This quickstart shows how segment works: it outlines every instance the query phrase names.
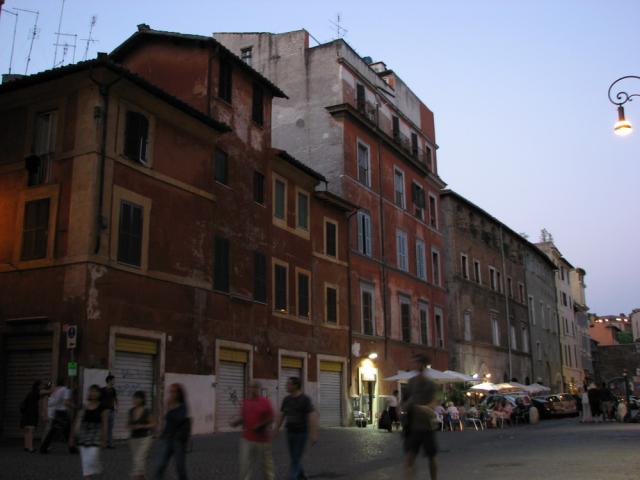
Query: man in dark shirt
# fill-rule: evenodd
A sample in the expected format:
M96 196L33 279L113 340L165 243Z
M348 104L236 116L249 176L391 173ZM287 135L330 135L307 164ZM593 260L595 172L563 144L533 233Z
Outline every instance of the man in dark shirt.
M108 412L107 446L107 448L113 449L113 430L115 414L117 410L118 403L116 391L114 387L115 377L110 374L105 378L106 386L102 389L101 396L102 407Z
M313 446L317 440L317 418L310 398L302 392L300 379L296 377L292 377L288 379L287 388L288 395L282 402L280 419L278 425L278 431L286 421L287 442L291 459L289 480L301 480L307 478L301 464L301 460L309 435Z
M408 420L405 430L405 479L413 479L415 472L415 460L421 448L429 459L430 475L431 480L437 480L437 466L436 462L437 446L435 437L436 421L435 412L432 408L435 397L436 388L434 383L425 376L425 369L429 360L423 355L415 355L413 369L417 374L408 382L407 397L404 406L408 414Z

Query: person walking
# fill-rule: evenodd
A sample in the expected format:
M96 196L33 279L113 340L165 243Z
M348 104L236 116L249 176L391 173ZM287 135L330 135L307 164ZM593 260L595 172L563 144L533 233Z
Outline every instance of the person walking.
M133 395L133 407L129 410L128 427L130 431L130 437L129 444L132 456L132 461L131 478L135 480L144 480L145 476L145 469L148 456L152 443L152 438L151 433L155 426L155 422L150 411L146 406L146 395L144 391L136 391Z
M48 410L49 426L46 434L42 442L39 450L41 454L46 454L53 439L57 436L62 436L65 443L69 443L69 438L71 427L71 417L69 411L73 409L73 404L71 400L71 390L67 388L62 378L58 378L54 387L49 390L50 394L48 400ZM69 453L78 453L75 447L69 446Z
M76 416L73 434L70 439L70 444L72 447L76 439L80 449L80 455L83 478L86 480L91 480L102 473L102 466L100 458L100 450L104 447L106 438L108 418L108 413L103 407L101 403L101 388L97 385L93 385L88 389L87 401L84 407Z
M615 397L609 388L607 387L606 382L602 382L602 386L600 390L601 406L603 417L603 421L615 420L615 416L613 413L613 409L615 401Z
M31 453L37 452L33 447L33 441L34 433L37 427L40 414L41 382L40 380L36 380L33 384L31 389L26 396L20 406L20 426L24 431L24 451Z
M186 402L186 394L183 386L179 384L172 384L169 388L169 393L164 420L164 427L159 440L159 448L154 477L155 480L161 480L172 456L174 456L177 474L179 480L187 480L186 457L186 451L191 429L191 420L188 416L188 412Z
M391 429L398 429L400 425L398 410L399 401L398 398L399 394L398 390L394 390L392 395L389 399L388 404L388 409L389 419L391 423Z
M437 480L437 465L436 461L437 447L435 432L437 428L436 415L432 407L435 399L436 384L425 376L424 372L429 360L424 355L415 355L412 369L418 373L409 380L407 388L407 397L404 404L408 417L407 425L405 431L404 447L405 451L405 479L413 479L415 475L415 463L417 455L422 448L429 461L430 480Z
M106 386L102 390L102 397L103 407L108 413L107 448L111 449L115 448L113 445L113 430L115 417L118 405L117 394L114 384L115 384L115 377L109 373L105 379Z
M248 390L248 397L243 400L239 418L231 423L233 427L242 425L243 429L242 437L240 441L240 476L240 480L249 480L254 478L254 471L257 464L261 464L264 478L270 480L274 480L274 470L269 429L274 419L274 413L270 401L265 397L260 395L261 384L255 380L250 383Z
M301 463L302 458L308 439L313 446L317 441L317 416L310 398L303 393L299 377L289 377L287 384L288 395L283 399L277 430L280 431L284 422L287 435L287 441L290 457L290 465L289 480L303 480L307 478Z
M590 405L589 401L588 386L585 382L585 384L581 395L582 413L581 423L592 423L593 419Z
M598 423L602 422L601 402L601 398L600 391L594 383L591 383L588 388L588 398L592 416L594 422Z

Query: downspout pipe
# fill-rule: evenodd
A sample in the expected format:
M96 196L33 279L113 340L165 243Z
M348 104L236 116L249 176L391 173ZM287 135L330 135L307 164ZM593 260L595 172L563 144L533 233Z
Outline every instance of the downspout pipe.
M349 370L348 383L349 390L352 386L353 362L352 344L353 346L353 313L352 308L353 304L352 300L352 279L351 256L351 223L352 217L358 212L355 210L347 215L347 291L347 295L350 300L348 303L348 319L349 323L348 336L348 356L349 360L348 365Z
M510 309L508 292L504 291L506 315L507 319L508 358L509 377L508 382L513 378L512 363L512 353L511 334L512 328L510 314ZM506 271L506 261L504 248L503 231L502 225L499 226L500 238L500 248L501 254L503 275L501 280L506 279L507 272ZM497 287L504 290L501 284Z

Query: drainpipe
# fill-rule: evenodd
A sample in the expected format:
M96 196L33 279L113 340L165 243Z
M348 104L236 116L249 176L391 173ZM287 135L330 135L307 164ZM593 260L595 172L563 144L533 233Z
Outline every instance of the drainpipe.
M352 386L353 360L352 358L353 330L353 317L352 308L353 302L351 301L352 297L351 254L351 224L350 224L352 217L358 212L355 210L347 215L347 284L347 298L349 299L348 306L348 320L349 324L348 335L348 357L349 359L348 366L349 371L348 382L349 391Z
M505 302L507 322L508 328L507 332L508 344L508 355L509 381L513 378L512 365L512 356L511 333L511 328L510 307L509 303L508 292L505 291L504 294L505 298ZM502 225L499 226L500 238L500 248L502 261L503 279L506 279L506 262L504 249L503 232ZM498 288L502 288L501 283Z

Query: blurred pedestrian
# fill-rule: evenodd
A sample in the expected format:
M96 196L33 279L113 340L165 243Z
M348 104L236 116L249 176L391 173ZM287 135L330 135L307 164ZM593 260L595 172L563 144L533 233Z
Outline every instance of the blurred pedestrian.
M71 391L64 383L64 379L60 377L57 380L55 385L47 392L50 392L48 400L48 412L49 424L47 432L41 444L39 451L43 454L48 453L50 444L57 436L61 436L66 445L68 445L71 427L71 417L70 412L73 408L73 403L71 399ZM69 446L69 453L78 453L74 447Z
M391 429L393 430L394 428L399 429L400 424L398 408L399 402L399 394L398 390L394 390L392 395L388 401L388 409L389 419L391 423Z
M155 426L155 422L151 412L146 406L146 395L144 391L136 391L133 396L133 407L129 410L128 427L130 431L130 437L129 444L132 456L132 463L131 478L137 480L144 480L146 464L148 456L152 443L152 431Z
M172 456L174 456L177 474L179 480L187 480L186 457L186 452L191 430L191 420L188 416L186 400L186 394L183 386L179 384L172 384L169 388L169 396L167 401L166 412L164 419L164 427L159 440L159 444L158 457L156 462L154 479L158 480L162 479Z
M243 400L240 413L240 417L230 425L235 426L242 425L243 429L242 437L240 441L240 480L249 480L253 478L257 465L262 465L262 474L266 480L274 480L274 470L271 446L271 437L269 429L274 420L274 413L270 401L264 396L260 395L261 384L255 380L250 383L248 390L248 397Z
M115 416L117 412L118 403L117 394L115 387L115 377L109 373L105 379L106 386L102 390L102 399L103 407L108 413L107 448L112 449L114 448L113 443L113 431Z
M584 388L581 395L582 413L581 423L592 423L593 419L590 405L589 401L588 386L585 382Z
M601 401L601 395L599 390L595 384L591 383L588 388L588 395L589 403L592 415L594 422L602 422Z
M101 388L97 385L92 385L88 390L86 403L84 407L76 416L74 429L70 441L70 445L73 445L77 437L77 443L80 449L80 454L83 478L89 480L102 473L102 466L100 458L100 451L105 445L107 431L108 413L103 407L101 403Z
M281 406L281 413L277 428L279 432L284 422L287 435L287 441L290 457L290 465L289 480L302 480L307 478L302 467L301 461L308 439L313 446L317 441L317 416L310 398L303 393L299 377L289 377L287 384L287 390L288 394L284 399Z
M36 380L33 384L31 389L25 397L20 406L20 426L24 431L24 451L31 453L36 451L33 447L33 441L34 433L38 425L39 415L39 409L41 394L41 386L42 382L40 380Z
M607 386L605 382L602 382L602 386L600 390L601 408L603 416L603 421L615 420L615 416L613 412L613 409L615 401L615 397L611 391Z
M415 355L412 369L418 373L409 380L407 388L407 397L404 404L408 417L407 427L405 431L405 437L404 448L406 453L405 458L405 479L413 479L415 474L415 462L418 454L422 449L429 460L430 480L437 480L437 469L436 456L438 450L435 435L437 427L436 413L433 409L436 389L435 384L424 374L428 361L424 355Z

